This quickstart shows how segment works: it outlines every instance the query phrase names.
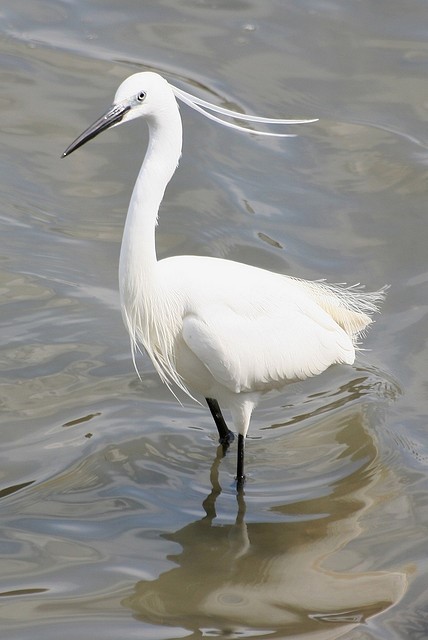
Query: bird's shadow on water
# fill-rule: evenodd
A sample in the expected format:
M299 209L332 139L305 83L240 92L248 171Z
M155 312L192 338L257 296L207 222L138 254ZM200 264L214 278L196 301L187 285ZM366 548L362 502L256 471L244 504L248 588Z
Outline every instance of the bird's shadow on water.
M371 506L387 470L373 466L374 452L348 475L335 480L328 495L297 499L274 507L276 517L265 520L259 516L254 523L246 508L254 509L251 491L223 492L219 477L219 471L224 451L219 447L210 474L211 490L202 503L205 516L174 532L161 535L168 541L178 544L182 548L179 553L168 558L176 566L152 580L142 580L136 583L133 593L122 601L122 606L130 610L137 619L145 623L184 629L192 633L191 637L210 635L234 638L245 636L278 638L291 637L333 640L397 603L406 592L407 578L405 571L367 570L368 563L364 563L364 568L331 568L335 555L361 532L360 520ZM217 516L219 499L236 499L236 517L232 523ZM315 449L325 446L331 434L326 436L320 430L315 436Z
M320 378L304 381L305 392L292 395L290 403L285 406L289 409L297 408L287 420L275 421L266 428L270 430L282 427L289 427L349 405L355 402L359 402L363 399L376 404L380 407L384 407L388 402L396 400L402 392L398 381L391 376L373 366L356 366L351 377L347 376L343 379L338 379L336 383L333 382L335 374L343 368L339 367L334 368L324 373L323 380L327 382L326 388L322 388ZM310 383L315 384L314 392L310 393L309 388ZM302 383L297 383L293 386L298 390Z

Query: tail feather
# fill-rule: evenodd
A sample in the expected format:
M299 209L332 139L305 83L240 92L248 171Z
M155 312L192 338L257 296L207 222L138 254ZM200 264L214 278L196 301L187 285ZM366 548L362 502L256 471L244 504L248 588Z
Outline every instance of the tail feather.
M360 284L349 286L338 284L333 285L320 281L306 283L309 290L317 302L352 339L356 345L359 338L363 336L366 329L373 321L371 317L374 313L378 313L380 304L384 301L388 286L384 286L380 290L372 292L366 292Z

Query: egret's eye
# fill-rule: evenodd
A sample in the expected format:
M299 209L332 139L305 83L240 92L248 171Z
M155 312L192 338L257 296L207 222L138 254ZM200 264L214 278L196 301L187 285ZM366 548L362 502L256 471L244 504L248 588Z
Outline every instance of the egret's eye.
M139 102L143 102L146 96L146 93L143 91L142 91L137 95L137 99Z

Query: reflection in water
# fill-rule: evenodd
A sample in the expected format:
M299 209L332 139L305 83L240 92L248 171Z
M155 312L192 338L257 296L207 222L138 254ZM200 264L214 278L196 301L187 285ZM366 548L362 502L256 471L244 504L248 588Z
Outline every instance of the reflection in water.
M371 464L376 455L373 441L367 436L372 449L371 461L362 463L360 469L334 483L329 489L332 494L274 507L279 521L245 523L246 502L244 493L237 495L237 516L234 524L215 524L217 500L222 492L217 475L222 455L220 448L211 470L211 491L203 503L205 517L165 537L181 546L181 554L169 558L178 565L153 580L141 580L136 584L134 594L123 601L124 606L131 609L136 617L145 622L189 629L199 636L201 631L206 635L226 635L231 638L244 635L278 637L293 636L332 640L341 636L359 623L397 603L404 593L407 585L406 574L398 572L329 569L335 554L360 533L362 516L375 500L377 483L389 472L377 463L377 467ZM326 445L325 436L317 434L318 445Z

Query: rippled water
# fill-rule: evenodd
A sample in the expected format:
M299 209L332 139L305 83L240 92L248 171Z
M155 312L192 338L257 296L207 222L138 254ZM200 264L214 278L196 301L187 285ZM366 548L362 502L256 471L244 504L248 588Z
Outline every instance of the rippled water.
M420 0L366 2L213 1L20 0L0 9L0 108L1 324L0 617L2 636L12 639L254 637L368 640L427 638L426 567L428 460L427 434L427 178L426 3ZM65 162L58 159L66 146L109 105L119 82L132 71L153 68L178 85L218 103L272 116L320 117L318 124L300 128L298 138L275 142L228 132L182 107L186 141L180 168L167 192L158 233L159 256L187 253L223 256L302 277L391 286L386 303L354 367L338 367L263 401L255 413L247 448L248 480L244 496L237 497L233 485L235 448L222 460L208 410L185 399L180 407L144 361L141 383L134 374L118 306L117 263L126 206L147 140L145 128L136 124L110 132Z

